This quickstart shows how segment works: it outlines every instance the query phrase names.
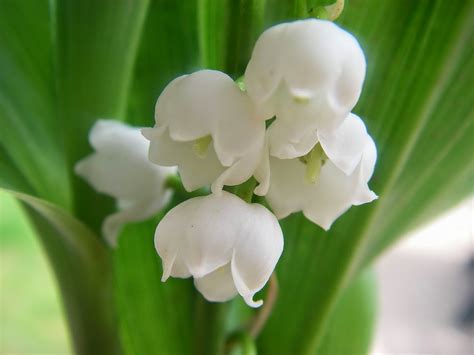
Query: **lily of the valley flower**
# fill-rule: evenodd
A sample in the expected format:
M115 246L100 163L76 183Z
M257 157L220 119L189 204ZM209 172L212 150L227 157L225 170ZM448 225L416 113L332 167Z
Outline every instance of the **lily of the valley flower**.
M208 301L222 302L227 301L240 294L249 306L258 307L263 301L253 301L254 294L265 286L283 250L283 237L281 229L275 216L264 207L257 204L249 204L232 194L222 191L220 195L214 194L203 197L197 197L186 201L169 211L159 224L155 234L155 248L162 259L163 267L163 282L170 276L184 278L193 277L196 287Z
M178 166L184 187L189 191L212 184L212 191L220 191L224 185L238 185L251 177L258 163L264 141L265 125L263 121L256 119L254 106L246 94L242 92L230 77L218 71L202 70L189 75L180 76L168 85L158 99L155 112L156 126L151 129L144 129L143 134L151 141L149 157L152 162L165 166Z
M308 153L317 141L316 132L321 129L333 129L339 125L350 112L358 100L365 75L366 64L364 55L356 39L350 34L331 22L322 20L311 19L274 26L263 33L257 41L245 73L245 81L248 94L259 109L261 118L266 119L276 117L268 138L269 149L273 156L283 159L294 158Z
M373 201L377 197L369 188L367 184L372 175L376 160L376 148L361 119L354 114L350 114L336 130L318 130L316 134L317 138L317 143L311 151L304 156L292 159L280 159L273 156L262 162L265 177L260 186L262 195L266 193L265 188L269 188L266 198L278 218L283 218L294 212L302 211L307 218L327 230L338 217L353 205L359 205Z
M118 234L123 224L129 222L144 220L156 213L169 201L171 192L166 189L164 185L165 179L177 171L173 168L161 167L151 163L147 158L149 142L142 136L139 128L132 127L114 120L98 120L92 128L89 135L90 144L95 149L94 153L78 162L75 167L75 172L100 192L111 196L116 199L119 211L107 217L104 222L102 228L104 236L111 245L116 245Z

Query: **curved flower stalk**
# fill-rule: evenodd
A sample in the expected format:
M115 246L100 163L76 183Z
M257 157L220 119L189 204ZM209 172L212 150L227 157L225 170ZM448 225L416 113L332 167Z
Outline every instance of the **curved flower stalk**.
M272 155L281 159L289 159L307 154L317 141L316 131L322 129L334 129L340 124L353 108L359 98L365 75L366 64L364 55L356 39L350 34L331 22L322 20L310 19L273 26L263 33L257 41L245 73L245 81L248 94L259 109L259 116L265 120L277 116L268 139L269 148Z
M149 154L150 161L163 166L178 166L184 187L189 191L211 184L214 192L220 191L224 185L238 185L251 177L258 163L263 146L265 131L265 122L256 119L255 109L250 99L238 87L230 77L220 71L202 70L192 74L179 77L168 85L158 99L155 112L156 126L150 129L144 129L143 133L151 142Z
M327 230L337 218L353 205L358 205L370 202L377 198L367 185L372 175L376 160L376 148L361 119L354 114L350 114L336 130L317 130L317 143L307 155L293 159L279 159L268 155L262 163L261 171L264 180L260 186L261 190L256 192L265 195L271 207L278 218L283 218L294 212L302 211L307 218ZM273 126L270 126L270 134Z
M207 300L217 302L224 302L240 294L251 308L260 306L263 302L253 300L254 294L264 287L274 269L283 249L283 237L281 229L275 216L264 207L257 204L248 204L233 194L223 191L220 195L214 194L193 198L182 203L168 212L157 227L155 235L155 248L162 259L163 267L162 281L166 281L169 276L184 278L193 277L195 285Z
M149 142L141 135L140 128L135 128L114 120L98 120L91 129L89 136L90 143L95 150L94 153L78 162L75 167L75 172L93 186L97 191L114 197L117 202L118 212L106 217L102 226L102 231L106 239L112 246L116 245L118 235L123 224L129 222L145 220L155 214L167 204L171 196L171 192L164 185L166 178L176 173L176 168L161 167L151 163L147 158Z

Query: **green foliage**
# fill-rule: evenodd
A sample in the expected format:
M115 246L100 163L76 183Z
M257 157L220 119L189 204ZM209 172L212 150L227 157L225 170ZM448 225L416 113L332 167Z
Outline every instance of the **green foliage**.
M110 298L111 294L111 277L109 255L106 249L92 232L83 224L72 216L48 202L25 194L1 189L1 192L8 192L21 201L51 261L63 298L65 310L67 314L74 347L78 354L102 353L107 354L117 353L119 345L117 341L116 326L116 321Z
M0 184L22 200L53 264L61 289L78 353L115 353L118 341L115 326L120 323L120 340L125 354L164 353L218 354L227 333L236 330L226 326L232 317L238 324L241 312L237 302L227 305L208 304L197 295L189 280L161 281L161 266L153 248L152 237L156 220L128 226L122 234L118 250L111 257L95 235L104 216L112 210L112 201L96 194L71 172L76 161L90 152L86 134L96 118L118 118L139 125L152 126L154 101L164 86L175 77L202 67L220 69L235 77L242 76L257 34L270 25L305 15L306 1L253 0L223 1L122 0L32 1L0 0ZM342 354L353 348L363 354L368 347L373 319L373 284L370 277L359 274L384 250L413 227L420 225L472 192L474 165L470 152L474 151L474 123L472 79L474 75L474 55L470 45L474 39L474 1L389 1L366 0L349 2L338 22L358 38L367 56L368 70L363 96L354 111L364 119L380 153L371 187L381 198L371 205L355 207L337 221L328 234L297 213L282 221L286 246L277 270L281 291L275 308L257 343L258 354ZM330 1L310 1L321 7ZM113 269L115 288L110 287Z

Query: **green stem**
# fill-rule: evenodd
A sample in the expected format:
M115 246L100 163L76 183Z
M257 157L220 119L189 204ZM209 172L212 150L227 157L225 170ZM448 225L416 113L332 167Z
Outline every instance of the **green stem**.
M197 295L196 299L195 322L195 330L194 355L219 355L223 353L226 339L226 329L225 324L229 308L229 303L213 303L207 302L202 296Z
M246 332L236 332L229 338L226 345L225 354L233 354L235 350L240 350L239 354L246 355L257 355L257 351L255 343L251 335Z
M308 16L307 0L296 0L294 3L294 16L297 18L307 18Z
M165 186L173 191L178 202L179 203L193 197L204 196L208 194L210 190L203 188L190 192L186 191L179 176L175 175L170 175L172 176L168 176L165 182Z
M257 181L253 177L241 184L233 187L229 189L229 191L238 196L245 201L251 204L253 196L253 192L257 184Z
M225 70L230 76L237 77L242 75L249 60L253 46L257 38L263 30L266 0L240 0L236 1L230 1L228 14L227 35L226 41L227 45L225 66Z

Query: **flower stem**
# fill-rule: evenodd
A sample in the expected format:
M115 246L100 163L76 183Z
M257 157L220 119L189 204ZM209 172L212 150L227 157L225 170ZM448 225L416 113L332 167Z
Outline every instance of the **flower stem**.
M233 354L236 349L240 350L239 354L246 355L257 355L257 352L254 340L248 333L243 331L240 331L235 333L229 338L225 348L224 354Z
M250 325L248 332L252 338L256 339L263 329L272 311L277 299L278 293L278 281L275 272L273 272L269 280L269 285L265 301L262 307Z
M231 192L239 197L243 200L251 204L253 196L253 192L257 183L257 181L253 177L241 184L234 187L230 188L230 192Z
M225 303L212 303L208 302L198 295L196 301L195 330L194 355L221 355L224 349L226 333L225 323L229 309L229 304Z

